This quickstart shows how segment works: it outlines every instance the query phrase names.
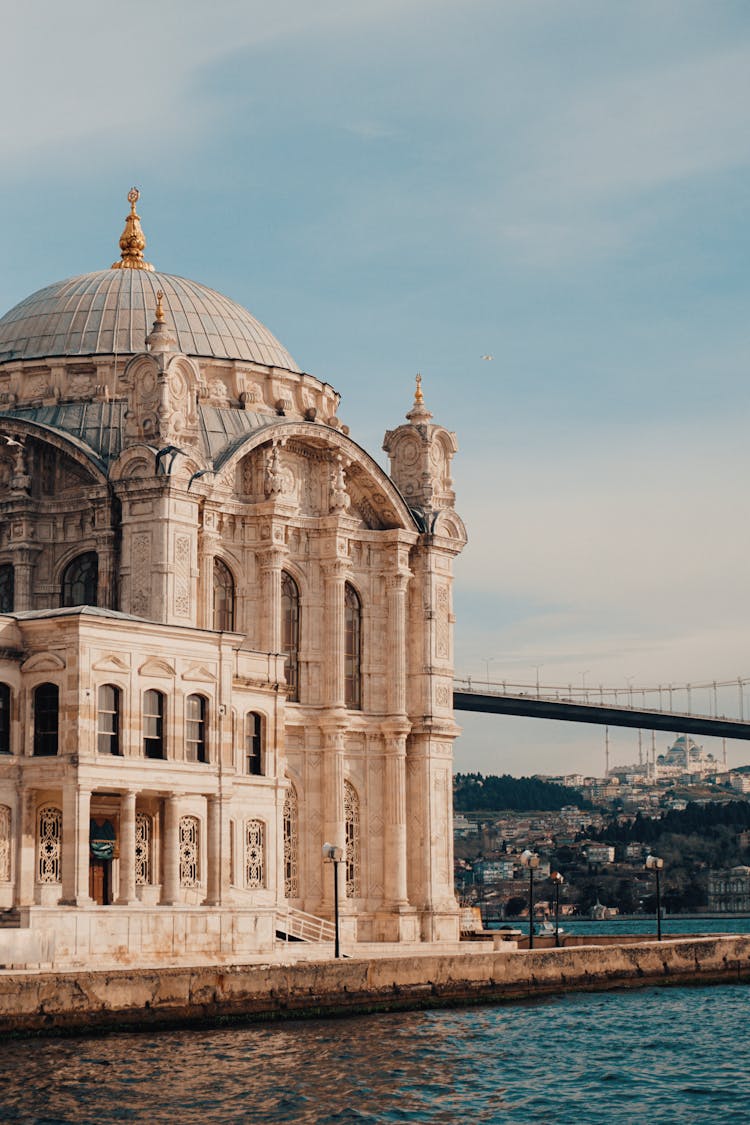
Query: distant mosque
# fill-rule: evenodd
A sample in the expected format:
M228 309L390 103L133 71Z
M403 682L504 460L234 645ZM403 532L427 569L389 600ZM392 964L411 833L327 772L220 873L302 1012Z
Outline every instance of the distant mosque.
M406 421L384 435L390 475L348 434L335 389L302 370L278 340L243 307L199 283L156 271L146 258L135 188L114 266L46 286L0 318L0 918L31 963L166 962L194 955L223 960L273 952L281 940L330 937L336 884L344 938L352 942L406 943L458 941L459 917L453 890L452 812L453 560L467 542L450 479L456 436L432 420L419 381ZM325 843L341 850L337 866L324 861Z

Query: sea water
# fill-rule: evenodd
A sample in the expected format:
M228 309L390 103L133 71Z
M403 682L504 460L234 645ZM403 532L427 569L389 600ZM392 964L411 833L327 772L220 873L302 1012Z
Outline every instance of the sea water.
M106 1035L86 1038L5 1040L0 1058L0 1121L13 1123L97 1125L104 1122L191 1123L291 1122L296 1123L499 1123L652 1125L750 1121L750 988L736 983L711 986L651 988L637 991L566 995L537 1002L224 1028Z

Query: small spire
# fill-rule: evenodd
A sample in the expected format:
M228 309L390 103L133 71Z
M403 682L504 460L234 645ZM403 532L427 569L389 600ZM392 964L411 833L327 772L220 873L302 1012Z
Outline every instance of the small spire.
M143 251L146 245L146 239L140 224L140 218L136 211L136 204L140 196L139 190L134 187L128 193L128 199L131 209L125 221L125 227L119 241L121 252L121 260L112 264L112 269L138 269L154 272L154 267L143 259Z
M426 407L424 401L424 395L422 389L422 378L421 374L416 374L416 386L414 399L414 403L411 410L407 413L406 418L414 424L430 421L432 415Z
M156 294L157 301L155 313L155 322L160 324L165 322L165 316L162 304L163 296L164 296L163 291L159 289Z

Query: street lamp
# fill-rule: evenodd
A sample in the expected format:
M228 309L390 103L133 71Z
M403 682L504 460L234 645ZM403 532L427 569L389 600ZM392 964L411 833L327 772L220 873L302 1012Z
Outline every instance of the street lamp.
M646 857L645 864L646 869L655 871L656 901L657 940L661 942L661 913L660 890L660 872L663 867L664 860L661 858L650 854Z
M559 947L559 902L560 888L564 881L564 877L560 872L554 871L550 874L550 878L554 885L555 895L555 947Z
M521 864L529 868L529 950L534 949L533 897L533 889L534 869L539 866L539 856L526 848L521 854L520 859Z
M334 875L334 906L335 928L335 959L340 957L339 900L339 889L338 866L343 858L343 849L335 845L328 843L324 843L322 849L323 861L332 863Z

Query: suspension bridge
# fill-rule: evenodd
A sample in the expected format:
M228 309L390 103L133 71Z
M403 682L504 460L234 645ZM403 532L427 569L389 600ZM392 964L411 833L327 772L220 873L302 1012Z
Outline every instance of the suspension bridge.
M674 685L607 687L560 685L481 681L469 677L454 679L453 704L456 710L501 714L645 730L662 731L750 741L750 710L747 697L750 679L739 677L730 680Z

